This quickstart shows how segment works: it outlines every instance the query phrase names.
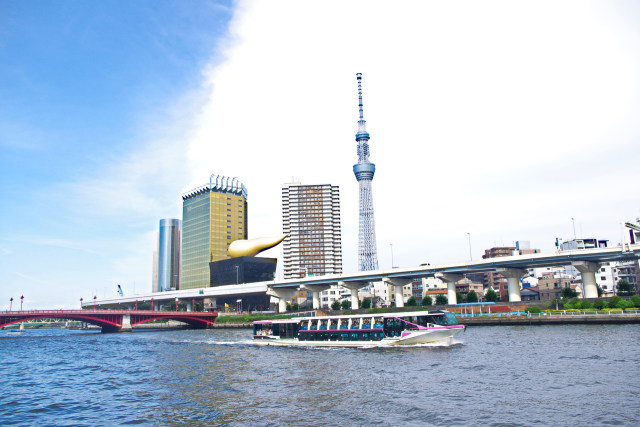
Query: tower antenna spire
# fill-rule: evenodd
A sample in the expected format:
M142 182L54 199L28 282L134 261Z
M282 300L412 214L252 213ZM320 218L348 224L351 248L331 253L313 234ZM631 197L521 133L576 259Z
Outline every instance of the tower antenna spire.
M358 92L359 98L359 116L360 120L363 120L363 107L362 92L362 88L361 84L362 80L362 73L357 73Z

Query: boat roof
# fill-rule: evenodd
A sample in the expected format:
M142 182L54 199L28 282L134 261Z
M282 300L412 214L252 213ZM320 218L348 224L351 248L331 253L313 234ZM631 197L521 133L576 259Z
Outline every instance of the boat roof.
M447 313L449 311L443 310L437 310L435 311L417 311L407 312L385 313L373 313L349 315L322 316L302 317L298 317L287 319L279 319L256 321L252 322L255 324L267 324L296 323L307 320L330 320L339 319L362 318L373 318L371 317L380 318L410 317L419 316L433 316Z

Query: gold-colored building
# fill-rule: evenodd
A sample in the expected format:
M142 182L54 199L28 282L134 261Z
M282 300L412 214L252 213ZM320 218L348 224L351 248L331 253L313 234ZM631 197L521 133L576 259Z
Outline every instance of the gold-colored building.
M209 262L221 260L229 258L228 249L231 242L241 239L247 239L248 234L247 213L247 190L236 178L231 178L218 175L212 175L209 183L183 194L182 262L181 269L180 289L204 288L210 286L210 277Z

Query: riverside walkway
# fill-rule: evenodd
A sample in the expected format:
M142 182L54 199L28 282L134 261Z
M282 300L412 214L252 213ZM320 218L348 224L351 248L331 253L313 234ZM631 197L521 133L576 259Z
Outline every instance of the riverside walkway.
M0 312L0 328L13 324L39 319L64 319L80 321L102 327L102 332L123 332L130 331L137 325L151 321L163 319L180 321L196 328L203 328L212 327L218 315L218 312L193 312L171 311L139 310L30 310L26 311L8 311Z
M619 311L585 311L579 312L565 311L546 313L502 313L467 315L458 316L460 323L469 326L523 325L595 324L640 324L640 311L636 310L627 310L623 312Z

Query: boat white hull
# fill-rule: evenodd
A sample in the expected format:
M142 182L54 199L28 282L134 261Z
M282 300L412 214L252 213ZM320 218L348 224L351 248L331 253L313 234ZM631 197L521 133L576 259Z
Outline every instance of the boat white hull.
M416 345L447 341L453 338L465 329L464 327L444 327L425 330L413 331L406 333L404 337L399 337L385 338L381 340L365 340L343 341L313 341L281 338L277 337L257 337L253 342L258 345L283 346L318 347L352 347L375 346L395 346Z
M407 333L403 333L403 336L398 338L387 338L383 339L383 342L387 341L391 345L412 345L425 344L448 340L454 337L466 329L463 327L457 327L455 328L447 327L439 328L425 330L413 331Z

